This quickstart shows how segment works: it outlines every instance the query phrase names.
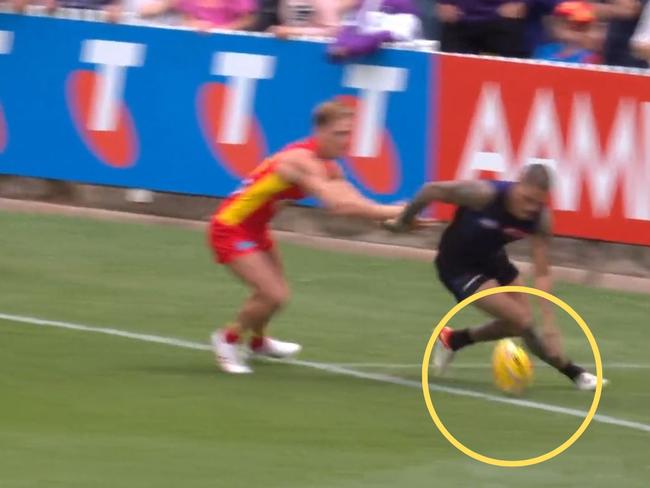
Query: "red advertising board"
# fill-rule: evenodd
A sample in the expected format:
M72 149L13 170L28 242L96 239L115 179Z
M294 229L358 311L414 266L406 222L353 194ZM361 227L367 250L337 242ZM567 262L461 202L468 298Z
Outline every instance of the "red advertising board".
M552 198L557 234L582 238L650 245L650 76L448 55L439 57L439 119L433 125L439 149L433 165L436 180L480 178L514 179L525 164L542 162L554 168L555 182ZM439 208L440 217L450 218L452 208Z

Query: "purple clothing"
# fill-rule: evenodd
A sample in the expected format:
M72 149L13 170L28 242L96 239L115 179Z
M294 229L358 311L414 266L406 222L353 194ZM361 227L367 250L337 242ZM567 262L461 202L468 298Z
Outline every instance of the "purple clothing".
M406 13L410 14L419 15L419 12L411 0L383 0L381 3L380 10L385 13L391 14L402 13Z
M382 14L393 15L406 14L415 16L419 13L411 0L363 0L360 4L358 9L342 23L342 27L336 39L330 46L328 50L330 54L341 49L345 50L345 58L353 56L368 55L379 49L384 42L392 42L401 40L394 31L377 29L376 25L372 24L374 14ZM340 57L332 56L336 59L343 59Z
M462 11L463 15L460 20L463 22L479 22L495 20L501 17L498 12L499 7L504 4L512 2L514 0L439 0L439 4L447 4L454 5ZM529 6L537 0L522 0L522 2Z
M525 21L526 26L524 34L525 50L528 54L532 54L536 47L549 41L543 22L544 17L551 14L556 6L562 0L520 0L527 5L527 13ZM491 21L500 18L498 10L501 5L518 0L439 0L439 4L449 4L457 6L463 13L461 21L471 23L476 22Z
M256 12L257 8L257 4L256 0L181 0L180 5L180 10L195 19L209 22L218 27L229 24L236 21L245 16Z
M84 9L91 10L99 10L111 4L115 0L61 0L56 4L62 8Z

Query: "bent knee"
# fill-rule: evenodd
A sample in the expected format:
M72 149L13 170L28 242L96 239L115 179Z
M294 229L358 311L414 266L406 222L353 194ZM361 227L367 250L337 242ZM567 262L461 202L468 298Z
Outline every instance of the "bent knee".
M264 290L259 290L258 292L261 298L271 306L275 308L280 308L284 306L289 302L291 293L289 287L285 285L280 285Z
M523 311L520 313L514 314L508 322L512 332L515 335L521 335L527 330L531 329L534 324L534 319L531 313L527 311Z

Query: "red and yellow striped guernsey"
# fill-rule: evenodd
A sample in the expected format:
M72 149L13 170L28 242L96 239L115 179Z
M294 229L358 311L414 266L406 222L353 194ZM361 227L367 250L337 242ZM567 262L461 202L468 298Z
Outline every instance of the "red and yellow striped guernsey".
M300 200L307 196L300 187L283 179L276 171L278 156L288 150L302 148L315 151L315 141L311 138L287 146L281 151L271 156L264 161L243 181L241 186L226 199L219 207L214 215L214 219L223 225L231 227L239 226L251 229L263 229L275 215L275 203L284 200ZM334 171L332 167L338 167L334 161L327 161L326 165L330 173Z

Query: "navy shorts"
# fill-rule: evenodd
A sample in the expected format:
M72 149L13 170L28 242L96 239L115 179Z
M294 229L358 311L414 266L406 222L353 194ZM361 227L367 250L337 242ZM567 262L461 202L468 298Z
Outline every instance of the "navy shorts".
M435 262L440 280L459 302L472 295L485 283L490 280L495 280L502 286L512 284L520 273L504 251L484 263L476 264L469 264L461 263L456 260L449 260L443 255L438 255Z

